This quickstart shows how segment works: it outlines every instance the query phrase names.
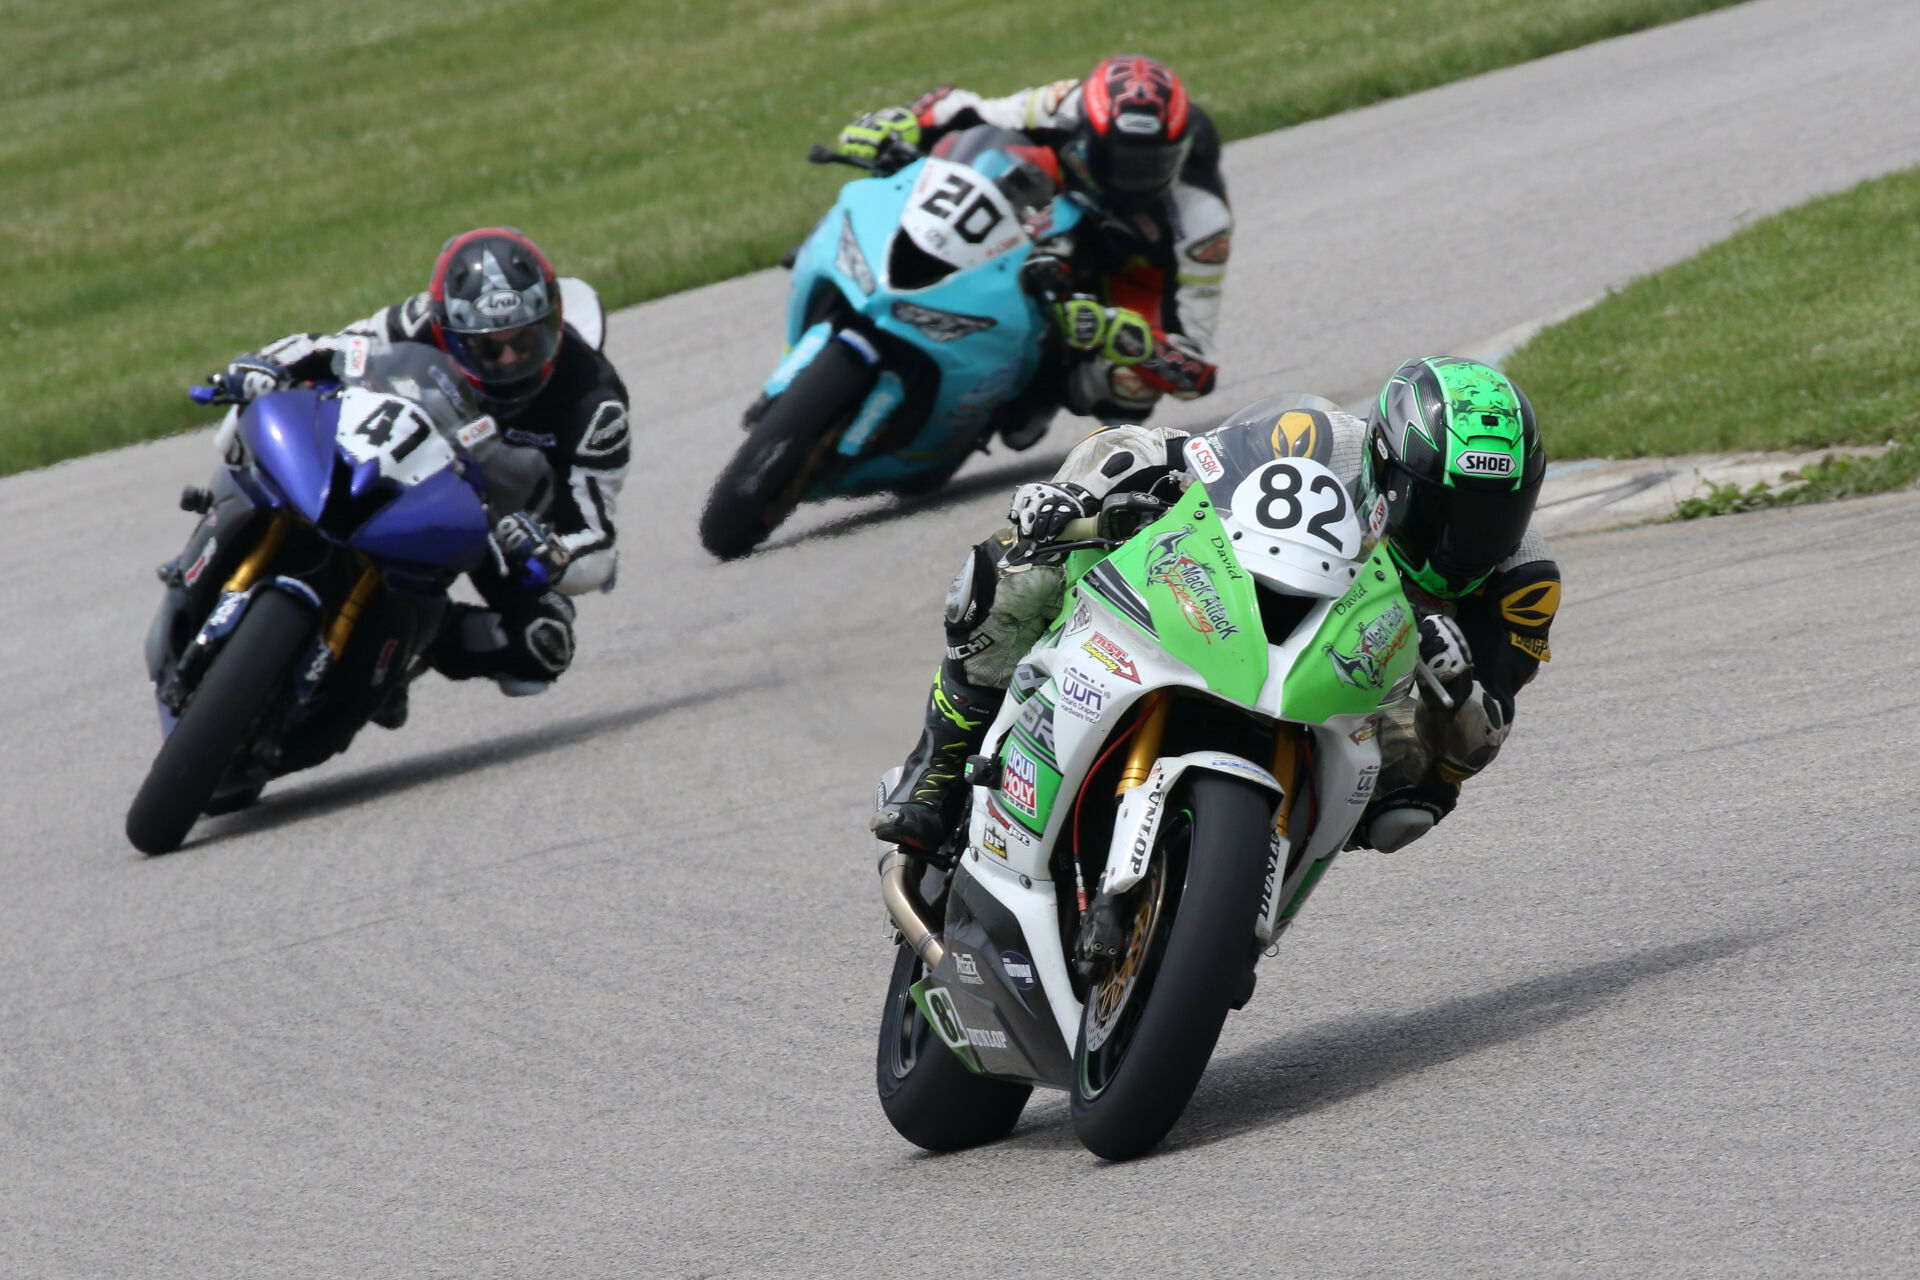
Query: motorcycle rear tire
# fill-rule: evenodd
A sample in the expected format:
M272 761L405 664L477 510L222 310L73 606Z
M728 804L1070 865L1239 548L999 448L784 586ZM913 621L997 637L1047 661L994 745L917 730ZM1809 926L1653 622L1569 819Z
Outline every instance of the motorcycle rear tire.
M769 405L713 485L698 526L702 545L720 561L744 557L766 539L797 505L823 442L847 421L871 389L876 376L873 368L846 343L831 340Z
M1269 848L1274 796L1258 787L1216 775L1202 774L1183 782L1184 804L1169 805L1169 820L1182 808L1192 816L1190 824L1162 823L1153 857L1180 860L1172 836L1181 824L1190 832L1184 863L1182 888L1171 913L1155 922L1144 992L1137 987L1130 998L1144 1001L1115 1061L1103 1064L1104 1085L1091 1094L1085 1018L1076 1048L1070 1111L1076 1135L1093 1154L1116 1161L1141 1157L1160 1143L1182 1115L1204 1072L1236 993L1244 986Z
M133 846L150 855L176 850L209 802L238 750L246 742L313 631L316 620L310 606L278 590L260 592L206 674L158 753L126 816L126 833Z
M1031 1087L974 1074L940 1041L909 995L909 987L925 972L912 948L901 944L894 967L880 1033L877 1061L877 1085L882 1108L893 1127L907 1140L931 1152L955 1151L999 1140L1012 1131L1032 1091Z

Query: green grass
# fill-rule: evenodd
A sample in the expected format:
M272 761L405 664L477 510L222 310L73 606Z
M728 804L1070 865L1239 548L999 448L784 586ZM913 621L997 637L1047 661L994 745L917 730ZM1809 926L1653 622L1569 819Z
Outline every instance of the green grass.
M1505 363L1536 405L1550 457L1633 456L1764 449L1801 450L1898 442L1886 457L1871 462L1842 460L1807 470L1801 501L1910 483L1920 434L1920 169L1883 178L1756 223L1689 261L1634 282L1581 314L1538 335ZM1776 504L1782 495L1725 489L1702 503L1714 509Z
M895 102L942 81L995 93L1078 73L1103 54L1137 48L1172 61L1231 138L1278 127L1730 3L1724 0L1051 0L1044 6L1000 0L937 7L862 0L512 0L344 0L312 5L215 0L8 0L0 62L0 224L9 253L6 321L0 324L0 472L19 469L196 425L179 389L233 354L295 329L332 328L419 288L444 236L486 221L516 223L542 242L564 272L589 277L616 306L770 265L824 209L844 172L810 171L800 156L859 109ZM637 384L654 375L641 360L624 371Z

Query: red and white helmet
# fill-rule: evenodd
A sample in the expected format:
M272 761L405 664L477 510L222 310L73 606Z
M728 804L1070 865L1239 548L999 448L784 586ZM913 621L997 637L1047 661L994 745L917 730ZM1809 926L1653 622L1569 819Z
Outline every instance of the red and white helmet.
M561 344L563 325L561 298L556 275L542 251L524 233L509 227L482 227L447 240L434 266L429 292L433 337L488 403L508 411L526 404L546 386Z
M1062 152L1066 165L1082 186L1115 206L1152 204L1168 190L1182 168L1192 144L1189 98L1180 79L1165 64L1142 55L1124 55L1099 62L1082 82L1082 120Z

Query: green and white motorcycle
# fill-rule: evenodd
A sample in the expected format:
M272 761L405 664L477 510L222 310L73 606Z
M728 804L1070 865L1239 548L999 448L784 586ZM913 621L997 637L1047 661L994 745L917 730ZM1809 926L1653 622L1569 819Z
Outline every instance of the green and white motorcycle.
M1086 1147L1108 1160L1139 1157L1164 1139L1193 1095L1228 1014L1252 996L1255 964L1289 926L1363 815L1381 765L1376 732L1382 713L1412 696L1419 670L1416 616L1384 547L1373 548L1345 484L1324 464L1331 402L1299 395L1278 419L1234 423L1186 442L1187 469L1199 478L1176 503L1110 500L1098 530L1111 535L1126 516L1153 521L1128 537L1053 544L1069 553L1063 614L1024 658L982 750L968 765L970 808L945 847L929 860L880 846L883 898L901 939L881 1027L876 1075L883 1109L901 1135L929 1150L950 1150L994 1140L1011 1131L1034 1085L1070 1090L1073 1126ZM1125 927L1117 958L1085 977L1073 957L1093 889L1105 891Z

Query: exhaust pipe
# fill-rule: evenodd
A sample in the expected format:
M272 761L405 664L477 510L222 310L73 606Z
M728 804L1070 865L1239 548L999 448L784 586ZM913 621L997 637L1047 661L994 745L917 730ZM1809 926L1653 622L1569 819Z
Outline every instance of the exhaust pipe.
M884 846L879 862L883 900L892 921L929 970L937 968L946 953L938 932L926 921L927 908L921 900L912 882L915 863L896 846Z

